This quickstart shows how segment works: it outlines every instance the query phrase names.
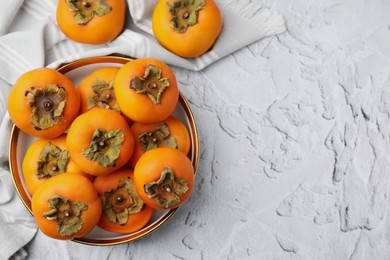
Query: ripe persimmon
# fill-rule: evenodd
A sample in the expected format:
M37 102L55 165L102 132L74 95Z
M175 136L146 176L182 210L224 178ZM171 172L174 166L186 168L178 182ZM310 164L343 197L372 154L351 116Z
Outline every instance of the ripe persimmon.
M156 148L146 152L141 156L136 165L134 171L134 182L137 192L143 201L149 206L155 209L169 209L178 207L188 199L192 191L194 183L194 169L190 160L184 153L177 149L163 147L165 148Z
M39 139L33 142L28 148L22 162L22 168L24 180L28 191L32 195L43 182L52 177L67 172L71 172L83 175L92 181L93 176L87 174L81 171L71 158L66 145L66 133L54 139Z
M187 58L193 58L201 55L210 49L217 39L222 29L223 19L220 11L216 3L212 0L198 0L194 1L176 0L160 0L156 5L152 17L152 26L154 35L161 45L170 51L180 56Z
M52 139L64 133L78 113L80 102L80 98L76 88L71 80L62 74L55 70L47 68L39 68L27 72L18 78L8 97L8 109L10 117L17 127L27 134L40 138Z
M117 37L121 33L124 24L126 7L125 0L59 0L58 3L56 15L57 22L62 32L70 39L77 42L89 44L103 44L111 41Z
M80 94L81 101L80 108L80 113L84 113L94 107L99 107L113 110L120 113L120 109L116 101L114 90L114 80L120 68L101 68L94 71L83 79L78 86L78 90Z
M179 93L175 75L168 65L156 59L150 58L141 58L126 63L119 71L114 83L114 89L118 103L124 115L136 122L151 123L162 121L168 117L174 110L178 101Z
M68 173L55 176L44 182L36 191L32 197L32 211L37 224L43 233L52 238L60 239L64 240L71 239L85 235L95 227L100 218L102 210L102 204L97 192L91 181L81 175L73 173Z
M150 124L136 122L131 126L131 130L133 134L136 139L135 144L135 149L133 154L129 161L129 165L134 168L138 160L142 155L145 151L153 149L159 147L167 147L176 148L183 152L184 154L188 154L190 147L190 137L187 129L183 123L179 120L172 116L171 116L162 122L156 123L148 123Z
M144 227L148 222L152 216L153 210L144 203L135 190L133 182L133 172L128 169L122 168L108 175L98 176L94 181L94 186L98 192L102 201L103 208L103 212L97 226L108 231L122 233L129 233L137 231Z
M133 153L134 149L134 138L129 126L124 118L116 112L111 110L100 108L94 108L82 114L74 120L69 129L66 141L71 157L81 170L92 175L97 176L111 173L125 165Z

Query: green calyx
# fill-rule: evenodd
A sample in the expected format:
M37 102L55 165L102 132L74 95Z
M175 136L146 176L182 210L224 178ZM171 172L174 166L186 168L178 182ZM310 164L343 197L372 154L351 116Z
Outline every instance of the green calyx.
M92 89L94 94L93 95L88 97L87 102L87 109L90 109L96 106L103 108L110 109L120 113L120 109L116 101L116 97L114 91L114 81L112 80L107 83L102 80L103 79L96 78L92 86Z
M50 142L45 145L45 146L40 153L37 163L37 170L36 175L38 179L51 177L57 175L66 171L66 166L68 162L70 155L67 150L62 150L58 146L54 145Z
M129 178L122 178L117 188L105 193L100 197L103 205L103 210L109 221L113 223L117 223L120 225L125 225L127 222L130 215L135 214L139 212L144 208L145 204L136 192L132 180Z
M108 14L112 9L111 5L106 4L104 0L65 0L68 5L68 9L71 11L75 12L74 19L75 20L77 24L84 25L86 24L93 19L95 15L100 16L102 16Z
M94 161L101 165L105 167L115 167L116 163L116 159L118 159L120 155L120 150L125 137L123 133L120 129L114 130L108 132L103 129L96 129L92 136L92 141L88 148L83 149L82 153L90 160Z
M155 105L160 103L161 96L166 88L169 86L169 82L168 78L161 78L161 69L151 64L145 68L145 73L143 77L135 77L131 80L130 85L130 89L133 89L137 93L144 93L152 100Z
M151 132L145 132L138 136L138 141L139 141L143 144L144 148L145 152L146 151L159 147L166 147L177 148L177 143L175 138L170 136L170 131L168 125L165 123L158 123L155 130Z
M185 33L189 26L195 25L198 21L198 12L203 8L205 4L205 0L169 0L167 3L167 7L171 16L170 24L173 29L180 33Z
M175 175L173 171L170 167L165 167L162 172L160 179L154 182L144 185L144 190L148 197L152 198L156 198L157 205L166 209L174 207L180 203L180 199L179 195L183 195L189 190L187 183L184 179L180 178L175 178Z
M48 204L51 209L43 214L43 218L44 217L49 220L58 221L58 227L57 231L60 235L64 236L68 236L72 235L76 233L81 229L83 225L83 221L80 216L83 211L88 209L88 205L82 202L71 202L67 199L57 195L52 197L52 198L48 200Z
M49 84L45 87L31 87L30 90L25 92L25 96L27 100L27 105L31 110L31 121L33 125L36 130L43 130L51 127L57 124L64 124L64 119L62 114L67 100L67 94L64 88L55 84Z

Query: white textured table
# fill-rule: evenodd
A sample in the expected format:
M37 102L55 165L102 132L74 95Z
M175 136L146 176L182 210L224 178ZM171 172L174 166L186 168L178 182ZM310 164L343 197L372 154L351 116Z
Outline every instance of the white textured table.
M201 72L191 72L175 68L181 90L189 100L198 124L201 144L200 160L194 192L191 197L166 224L141 240L112 247L93 247L70 242L54 241L39 233L26 249L32 259L390 259L390 210L389 203L390 163L389 159L390 141L390 29L390 1L336 0L324 1L320 0L278 1L266 0L261 2L279 12L285 17L288 29L284 34L258 42L231 55Z

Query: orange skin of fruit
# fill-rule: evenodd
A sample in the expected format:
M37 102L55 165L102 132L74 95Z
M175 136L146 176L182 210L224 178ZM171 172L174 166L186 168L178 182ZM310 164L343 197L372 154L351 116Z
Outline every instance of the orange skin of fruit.
M78 25L74 19L75 12L69 10L67 3L63 0L59 0L58 3L56 15L57 22L62 32L71 40L81 43L98 45L99 44L103 44L114 40L121 32L123 28L125 19L126 4L124 0L105 0L105 3L111 6L112 10L108 14L101 16L95 15L86 25Z
M181 33L170 27L171 15L167 7L167 2L170 0L160 0L155 7L152 17L152 26L154 35L161 45L173 53L186 58L193 58L201 55L209 50L217 39L222 29L223 22L222 15L216 3L212 0L206 0L205 6L198 12L198 20L196 24L188 27L186 32Z
M50 178L37 178L36 174L38 166L37 163L39 159L39 155L43 148L50 142L54 145L58 146L62 150L67 150L66 139L66 134L61 135L61 136L51 140L47 139L39 139L35 141L31 144L27 150L23 160L22 167L23 174L27 189L32 196L37 188L44 182ZM71 172L83 175L92 181L93 176L87 174L81 171L70 157L66 166L66 172Z
M96 95L93 91L92 86L94 83L96 78L98 78L102 80L107 83L115 79L115 77L119 70L119 68L102 68L93 72L83 79L80 83L77 89L78 89L80 96L81 100L80 109L80 114L87 112L89 110L87 105L88 97Z
M145 205L145 207L139 212L135 214L129 215L128 220L125 225L122 226L117 223L111 223L103 211L99 221L97 225L101 228L108 231L122 233L129 233L137 231L144 227L147 224L151 217L153 212L153 209ZM108 192L113 189L116 189L119 184L121 179L125 178L129 178L133 179L133 172L129 169L121 168L115 172L108 175L100 176L96 177L93 184L95 188L101 197L105 192Z
M67 240L83 236L92 230L98 222L100 218L102 210L102 204L97 192L91 182L85 177L81 175L73 173L67 173L54 176L46 181L37 189L32 198L32 211L37 224L43 233L52 238L63 240ZM48 200L57 195L68 199L72 202L82 202L88 205L88 209L81 212L80 218L83 220L83 226L79 231L69 236L63 236L57 233L58 225L58 221L54 220L49 220L42 216L43 214L51 209L48 204Z
M116 112L107 109L99 108L94 108L89 111L77 117L73 122L68 131L67 140L68 149L73 160L79 167L80 169L89 174L96 176L108 174L113 172L126 164L129 159L132 155L134 150L134 138L129 126L124 118ZM105 167L89 159L82 154L82 151L90 146L92 136L96 129L103 128L108 132L114 130L121 129L124 135L124 139L120 151L120 156L115 160L116 165L112 167Z
M181 201L172 208L175 208L184 203L189 197L193 189L194 181L194 169L190 160L184 153L177 149L171 148L155 148L144 153L138 161L134 170L134 183L138 194L147 205L155 209L163 210L166 209L156 204L156 197L149 198L147 194L144 190L144 185L159 180L161 176L161 173L165 167L171 167L175 174L175 178L183 178L187 183L189 190L184 194L179 196Z
M170 116L164 121L168 126L170 132L170 136L175 138L178 146L177 148L185 154L188 154L191 145L190 141L190 137L186 127L183 123L174 117ZM155 130L158 123L147 124L136 122L131 126L131 130L135 138L135 149L132 157L130 158L129 165L134 169L135 166L140 157L145 153L144 146L141 142L137 140L138 136L146 132L151 132Z
M77 90L72 81L62 74L55 70L47 68L39 68L27 72L20 77L12 88L8 97L8 109L10 117L17 127L27 134L40 138L52 139L64 133L78 113L80 102L80 98ZM27 103L27 99L25 96L26 91L29 91L31 87L40 88L46 87L49 84L56 84L63 87L67 93L67 100L62 115L66 121L62 124L54 124L49 128L38 130L35 129L31 121L32 112Z
M129 118L136 122L153 123L162 121L168 117L174 110L178 102L179 92L175 76L169 66L159 60L151 58L141 58L128 62L122 67L118 73L114 83L114 88L117 100L123 114ZM143 77L145 73L145 69L150 63L161 69L161 78L168 78L170 84L161 95L160 104L154 104L152 100L144 93L137 93L129 87L131 80L135 77Z

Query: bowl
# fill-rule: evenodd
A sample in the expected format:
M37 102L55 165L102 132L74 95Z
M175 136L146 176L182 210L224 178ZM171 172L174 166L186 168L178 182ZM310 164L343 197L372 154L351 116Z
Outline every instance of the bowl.
M96 226L93 230L84 236L73 239L72 241L84 244L100 246L107 246L130 242L145 236L158 228L172 217L177 209L167 210L154 210L152 217L145 227L138 231L133 233L123 234L106 231ZM10 162L10 169L15 187L20 198L28 211L32 214L31 203L31 197L26 188L22 171L22 162L25 154L30 144L38 138L36 138L28 135L20 130L17 126L13 125L10 138L9 154ZM70 78L77 87L82 79L97 69L105 67L120 67L134 59L120 56L101 56L82 59L61 65L56 70ZM181 121L186 127L190 135L191 143L190 151L188 155L193 165L195 173L197 168L199 155L199 146L197 129L194 117L189 105L184 96L180 93L178 103L172 115Z

